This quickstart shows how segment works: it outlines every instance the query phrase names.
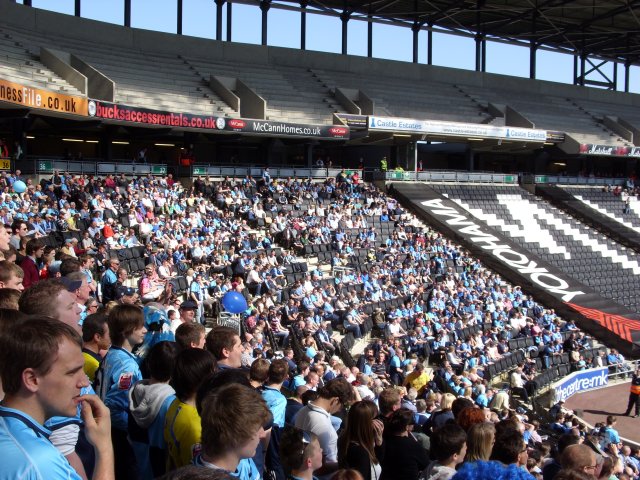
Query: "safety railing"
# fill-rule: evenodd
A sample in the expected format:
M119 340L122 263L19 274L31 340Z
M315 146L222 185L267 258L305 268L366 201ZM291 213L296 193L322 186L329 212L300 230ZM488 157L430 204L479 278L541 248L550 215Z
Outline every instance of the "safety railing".
M418 181L441 182L459 182L505 184L517 184L519 176L515 174L498 174L487 172L438 171L428 171L416 172L394 171L387 171L385 175L385 180L390 181Z
M242 178L249 175L255 178L263 176L264 168L260 167L236 166L224 166L194 165L192 168L192 177L203 176L216 178L218 177ZM290 177L307 178L315 178L322 179L336 176L343 170L334 168L314 168L292 167L269 167L269 175L273 178L286 178ZM345 170L346 173L350 173L354 170Z

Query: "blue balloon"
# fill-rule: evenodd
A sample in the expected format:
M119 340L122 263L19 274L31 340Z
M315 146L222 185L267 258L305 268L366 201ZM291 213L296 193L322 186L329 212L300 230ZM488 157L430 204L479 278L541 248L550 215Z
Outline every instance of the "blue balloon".
M235 291L229 291L224 295L222 299L222 303L224 310L230 313L236 314L241 313L247 310L248 306L246 300L243 295Z
M16 193L20 193L18 194L25 192L27 188L26 184L22 181L18 180L13 183L13 191Z

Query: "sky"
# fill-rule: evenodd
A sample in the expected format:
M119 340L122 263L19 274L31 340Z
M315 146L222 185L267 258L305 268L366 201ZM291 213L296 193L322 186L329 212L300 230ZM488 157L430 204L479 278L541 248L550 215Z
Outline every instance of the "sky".
M131 27L176 33L176 0L132 0ZM475 68L475 45L473 39L439 33L433 33L433 64L442 66L472 70ZM412 62L412 33L410 28L373 24L373 57ZM529 77L529 52L527 48L494 42L487 42L486 72L525 77ZM307 14L307 49L335 53L341 53L341 23L339 18ZM183 0L183 34L212 39L215 35L216 8L214 0ZM269 10L268 44L272 46L299 48L300 13L273 9ZM261 44L261 10L256 6L234 4L232 12L232 42ZM537 79L572 84L573 68L573 56L554 52L539 51L537 55ZM82 17L123 25L124 21L124 0L82 0ZM367 23L362 21L351 20L348 25L348 54L367 56ZM74 0L32 0L32 6L68 14L74 14ZM427 31L421 31L419 35L419 63L427 63ZM640 69L632 66L630 77L630 91L640 94ZM618 90L624 90L624 67L618 64ZM613 78L613 63L603 67L609 78ZM223 14L223 38L226 38L226 5ZM593 80L605 80L592 75Z

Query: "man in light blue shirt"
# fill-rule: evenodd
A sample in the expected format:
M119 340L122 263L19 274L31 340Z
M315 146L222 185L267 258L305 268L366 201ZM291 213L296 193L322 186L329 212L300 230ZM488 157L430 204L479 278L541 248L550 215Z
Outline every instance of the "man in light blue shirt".
M86 436L96 452L96 462L93 478L113 478L113 450L111 444L109 411L96 395L82 395L80 391L90 383L83 371L84 359L81 349L82 341L78 333L71 327L60 321L44 317L30 319L12 327L12 335L0 337L0 375L5 393L0 412L0 449L3 453L3 466L0 470L0 480L20 479L79 480L80 476L48 439L51 431L42 425L53 416L75 417L77 406L81 405Z
M269 367L268 379L261 393L273 417L273 424L280 428L284 428L285 418L285 412L287 404L286 398L281 392L281 388L284 381L288 376L289 372L289 367L287 361L283 359L277 359L272 361Z

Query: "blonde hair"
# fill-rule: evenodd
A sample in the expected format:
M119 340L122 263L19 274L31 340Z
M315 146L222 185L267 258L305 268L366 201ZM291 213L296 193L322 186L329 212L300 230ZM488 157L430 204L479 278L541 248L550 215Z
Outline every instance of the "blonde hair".
M441 408L442 410L446 410L451 409L452 405L456 398L453 394L449 393L445 393L442 398L441 403Z
M487 422L483 422L481 423L474 424L468 429L467 436L467 452L465 457L465 461L470 462L480 460L486 461L490 458L495 436L495 427L493 423Z

